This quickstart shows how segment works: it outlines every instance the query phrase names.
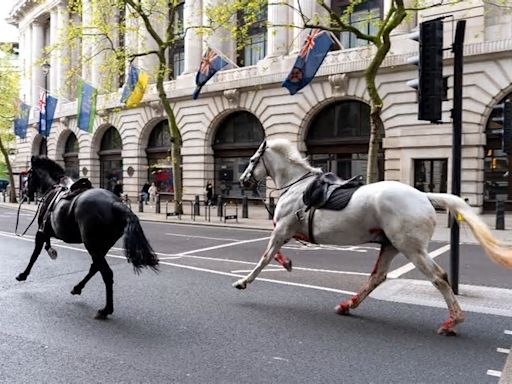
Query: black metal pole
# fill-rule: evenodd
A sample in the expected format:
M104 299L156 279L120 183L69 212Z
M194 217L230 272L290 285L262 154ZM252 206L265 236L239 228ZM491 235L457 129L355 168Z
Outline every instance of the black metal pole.
M463 80L463 51L465 28L466 20L458 20L456 27L455 40L453 45L454 61L453 109L452 112L453 128L452 147L452 184L451 193L460 197L461 189L461 147L462 125L462 102ZM458 294L459 270L459 251L460 235L457 217L454 217L451 225L450 248L451 252L450 263L450 279L452 288L455 294Z

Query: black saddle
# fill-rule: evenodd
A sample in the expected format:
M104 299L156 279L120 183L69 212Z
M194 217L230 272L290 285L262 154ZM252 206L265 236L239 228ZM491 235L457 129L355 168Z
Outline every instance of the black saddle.
M319 174L307 187L303 194L303 201L306 206L306 211L312 208L318 208L334 210L340 210L346 207L353 194L359 187L363 185L362 176L360 175L355 176L347 180L343 180L333 173L327 173Z

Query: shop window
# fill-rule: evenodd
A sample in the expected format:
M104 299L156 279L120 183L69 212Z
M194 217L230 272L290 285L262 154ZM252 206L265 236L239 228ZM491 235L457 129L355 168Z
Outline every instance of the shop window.
M448 163L447 159L414 159L414 187L423 192L447 193L447 169Z

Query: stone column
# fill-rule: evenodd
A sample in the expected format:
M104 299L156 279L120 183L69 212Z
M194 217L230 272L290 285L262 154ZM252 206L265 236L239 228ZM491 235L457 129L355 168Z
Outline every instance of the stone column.
M211 47L217 50L229 59L234 62L236 62L236 42L230 35L229 29L231 28L232 24L236 22L236 20L231 20L224 28L220 28L216 30L213 34L207 37L206 44ZM205 0L205 7L214 7L221 3L223 0ZM204 25L207 25L209 21L205 13L203 16L203 21Z
M186 0L184 7L184 25L186 32L184 44L185 53L184 70L183 74L192 73L196 72L200 64L203 49L202 44L202 37L198 35L192 27L201 25L202 19L202 0Z
M58 70L58 63L60 60L61 55L57 52L53 51L51 53L48 61L51 66L48 85L49 89L47 90L52 94L56 94L58 91L58 82L57 84L58 76L57 74ZM50 12L50 29L49 27L50 34L49 45L52 46L58 42L58 20L57 7L53 7Z
M91 64L89 59L92 55L93 47L93 41L92 37L88 36L83 36L82 40L81 53L81 61L82 77L86 82L91 82L92 78ZM82 28L84 29L84 33L90 33L91 21L91 0L82 0Z
M32 24L32 42L31 46L32 54L31 68L32 76L32 96L31 105L36 106L39 99L40 92L44 87L44 75L41 69L41 65L38 61L43 57L44 41L44 25L37 21L33 21Z
M19 35L19 45L20 67L21 72L20 81L20 88L19 97L22 101L29 102L31 94L30 80L31 78L30 74L28 70L30 61L30 41L28 41L29 34L30 28L20 28Z
M150 76L150 82L154 83L156 78L157 72L159 65L159 61L156 55L153 54L144 56L139 59L139 64ZM158 49L158 45L147 30L143 22L141 20L140 27L140 35L138 52L145 52ZM167 20L167 16L159 18L156 15L152 20L153 27L158 34L163 37L163 33ZM149 7L155 1L151 0L140 0L144 3L147 2ZM167 10L161 10L163 15L167 15ZM159 10L155 10L156 13Z
M268 16L269 26L267 34L268 46L268 52L267 57L270 58L282 56L288 54L288 32L289 28L284 26L290 24L290 8L287 4L288 0L281 2L276 2L269 0L268 9Z
M70 92L69 82L67 82L67 72L69 71L71 62L71 51L67 44L62 44L60 48L57 52L58 56L54 72L54 77L56 80L56 88L55 88L60 95L67 99L71 99ZM65 30L69 22L69 14L65 3L63 1L57 5L57 40L62 43L65 38Z
M301 48L303 44L305 39L309 32L308 30L303 30L302 28L304 24L303 21L303 16L309 19L312 19L316 11L317 6L315 1L307 0L293 0L295 10L293 16L293 24L299 28L293 28L292 32L293 36L292 53L297 53ZM301 9L303 15L300 14L299 9Z

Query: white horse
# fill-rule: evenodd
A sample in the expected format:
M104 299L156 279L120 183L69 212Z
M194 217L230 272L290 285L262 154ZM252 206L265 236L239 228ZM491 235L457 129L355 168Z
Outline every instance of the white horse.
M424 193L408 185L393 181L384 181L362 186L356 190L347 206L341 211L318 209L312 218L305 211L306 206L303 201L303 193L307 185L314 179L310 176L321 173L320 169L311 167L290 142L281 138L264 142L251 158L248 166L240 178L240 182L246 186L251 186L268 176L272 178L278 190L283 191L276 206L274 217L274 229L266 249L256 267L245 277L232 285L239 289L245 289L274 257L283 264L279 249L292 238L308 241L314 239L318 244L351 245L372 242L381 243L380 254L367 284L351 299L342 302L335 307L337 314L348 314L350 309L354 309L380 284L384 281L392 259L401 251L439 290L448 305L449 317L439 328L438 334L455 335L455 326L464 321L464 315L449 284L447 274L432 258L428 253L427 247L434 231L436 216L434 206L448 209L455 215L461 215L489 257L502 266L512 268L512 248L502 245L495 239L487 226L462 199L452 194Z

